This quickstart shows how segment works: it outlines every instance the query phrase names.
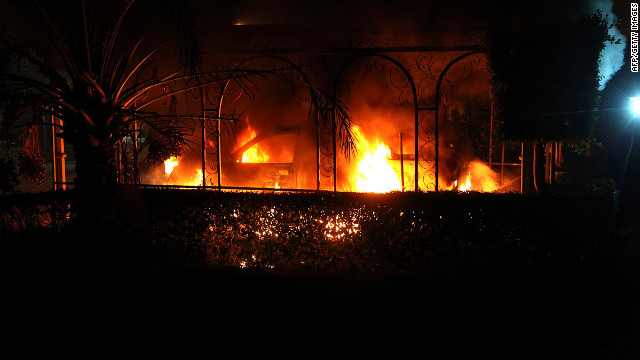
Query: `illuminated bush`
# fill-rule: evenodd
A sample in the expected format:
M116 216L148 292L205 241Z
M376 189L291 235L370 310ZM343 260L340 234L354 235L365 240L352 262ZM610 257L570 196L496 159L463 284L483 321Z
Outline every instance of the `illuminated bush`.
M607 193L537 196L473 193L426 193L356 194L352 193L266 194L221 192L192 190L145 190L117 198L97 229L91 228L88 235L76 231L73 193L54 193L25 201L23 196L8 197L1 211L7 219L26 219L22 214L39 213L20 227L6 227L1 229L8 239L36 244L52 243L51 239L77 238L77 242L60 241L58 255L68 257L100 256L108 263L116 260L129 266L152 269L229 267L271 269L275 271L350 271L462 275L481 270L500 270L588 265L606 261L611 244L615 217L614 197ZM36 241L27 237L36 232L41 237ZM93 245L91 254L78 254ZM49 219L37 226L35 219ZM73 248L80 243L84 250Z

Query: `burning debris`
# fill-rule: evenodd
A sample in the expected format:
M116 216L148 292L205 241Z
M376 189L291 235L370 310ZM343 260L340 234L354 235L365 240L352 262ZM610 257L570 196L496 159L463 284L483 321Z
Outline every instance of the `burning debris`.
M402 190L399 176L391 165L391 151L385 143L377 139L373 142L368 141L363 135L359 127L355 126L353 130L358 139L357 146L358 151L357 166L353 167L352 174L349 178L348 191L382 193Z
M203 186L203 170L206 176L205 185L213 188L247 190L327 190L380 193L400 191L433 191L438 177L438 190L479 191L494 191L499 187L490 168L479 161L470 163L468 159L486 159L486 153L466 153L460 143L476 141L485 143L485 137L444 129L452 123L450 114L464 105L459 100L466 95L484 94L481 101L489 100L486 70L481 62L466 64L476 68L475 77L455 76L465 81L460 86L447 82L442 89L441 112L437 120L441 127L437 145L433 134L436 118L430 109L436 103L430 78L423 68L408 69L414 77L423 76L424 86L417 95L422 112L416 114L408 93L410 87L397 66L379 59L366 59L348 68L337 83L345 82L350 90L339 100L346 105L353 120L350 130L353 134L355 151L348 159L337 145L341 139L333 136L332 129L309 117L309 106L304 93L291 94L290 86L273 79L259 79L255 86L261 90L246 97L241 89L229 90L223 108L243 115L235 122L226 124L219 133L200 134L197 130L190 141L195 147L179 158L171 158L166 161L164 174L154 177L151 183L164 185ZM415 59L422 61L453 61L459 52L426 54ZM364 66L381 71L359 72ZM435 160L435 146L440 146L439 160ZM480 121L490 123L483 111ZM446 148L454 142L455 149Z
M468 171L463 179L455 180L453 185L448 190L457 190L463 192L471 191L488 192L492 192L498 189L499 185L496 179L496 174L485 164L479 161L472 161L468 166Z
M415 154L399 154L400 144L395 144L396 151L392 151L392 143L363 126L354 126L352 130L356 138L357 154L348 162L343 160L338 165L341 170L340 177L341 191L352 192L384 193L404 190L402 179L404 173L405 180L414 176L411 172L415 158ZM268 140L273 138L261 136L251 126L247 126L238 141L234 151L234 161L225 176L231 186L244 186L268 189L296 189L298 172L294 155L289 155L287 150L281 150L277 141L269 144ZM478 160L466 163L458 170L459 176L451 180L441 176L441 190L493 192L500 187L496 175L489 166ZM192 186L202 186L202 170L200 161L189 161L188 156L172 157L164 161L164 173L160 183L167 185ZM289 160L284 162L272 162L275 160ZM283 142L282 147L286 149L287 145ZM286 140L293 142L295 137Z
M192 171L186 170L177 171L180 165L181 158L171 157L164 162L164 172L166 176L163 185L195 186L203 186L202 177L203 173L201 168L196 168Z
M270 157L265 150L261 148L259 143L252 144L252 140L256 139L256 132L249 125L245 133L250 135L249 136L245 136L237 142L242 145L238 148L244 148L245 145L251 145L249 148L243 151L241 159L235 161L237 162L248 163L265 163L269 162Z
M174 169L179 163L179 162L178 158L174 157L171 157L165 161L164 164L165 170L165 174L169 176L171 175Z

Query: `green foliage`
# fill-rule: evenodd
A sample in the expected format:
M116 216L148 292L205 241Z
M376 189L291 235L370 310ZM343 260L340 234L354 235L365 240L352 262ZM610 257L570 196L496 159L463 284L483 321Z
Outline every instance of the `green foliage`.
M488 98L476 96L466 97L462 111L455 109L451 112L450 118L453 123L457 135L463 138L470 145L475 156L481 158L485 158L489 153L489 139L491 127L491 104ZM499 139L493 138L494 144L499 143Z
M186 143L185 139L178 135L173 136L164 134L157 133L152 133L148 142L148 149L147 160L154 164L163 162L172 157L179 157L184 154Z
M116 180L115 147L121 139L134 135L134 123L142 124L162 133L169 123L160 115L139 103L157 95L153 91L170 81L185 84L187 77L184 72L199 70L193 67L199 64L197 43L185 41L193 34L188 11L175 0L152 1L121 1L105 2L59 1L55 3L26 2L11 8L21 15L22 22L11 27L0 38L0 54L4 71L0 72L0 101L5 117L12 119L29 110L62 119L61 137L75 149L78 187L100 187ZM161 40L148 38L149 29L144 21L164 19L168 16L175 21L165 23L153 31L165 31L175 36L179 58L184 62L175 66L178 70L172 77L145 73L159 48ZM36 159L24 157L25 176L37 181ZM23 39L21 32L36 27L43 36L33 39ZM160 14L169 7L173 10L168 14ZM190 47L185 50L180 44Z
M599 75L598 70L600 53L606 43L616 41L608 33L609 26L607 18L599 11L592 15L584 15L575 21L557 19L547 23L527 23L520 26L503 24L495 26L487 32L485 43L494 101L494 120L500 122L505 139L523 141L587 140L591 137L597 116L594 111L599 107Z

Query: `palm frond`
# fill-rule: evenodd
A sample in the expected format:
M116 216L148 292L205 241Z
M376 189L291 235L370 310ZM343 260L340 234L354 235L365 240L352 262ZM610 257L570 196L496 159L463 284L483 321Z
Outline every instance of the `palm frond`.
M122 24L125 18L132 6L135 0L130 0L125 2L125 5L122 11L118 15L113 23L112 28L107 32L106 43L104 46L103 53L100 78L104 80L107 73L104 73L110 68L109 64L111 63L111 57L117 41ZM114 70L118 68L116 67L110 70L116 71ZM119 60L115 63L118 64ZM121 54L121 58L122 56L125 54Z
M6 64L6 66L14 65L19 71L19 66L24 62L30 63L36 67L39 72L50 78L51 82L59 84L64 84L66 80L59 70L41 60L36 57L28 50L28 46L24 45L4 34L0 39L0 47L5 55L11 58L14 64ZM0 76L9 76L16 75L8 69L6 69L2 73L1 71ZM44 82L40 81L39 82L44 84Z
M107 98L107 97L104 90L101 85L97 83L95 79L92 78L90 74L85 71L81 71L81 78L83 79L90 84L91 84L92 88L98 92L101 96L103 102L106 102Z
M89 30L87 26L87 17L85 4L85 0L81 0L83 26L82 27L84 36L85 44L85 50L88 72L92 74L92 64L91 49L89 41Z
M178 56L179 64L191 74L201 71L202 61L201 51L197 39L198 32L191 8L183 0L153 0L154 7L160 11L165 23L169 24L169 29L176 36L175 49Z
M157 48L150 52L141 60L134 66L134 68L127 73L123 73L119 82L120 85L117 90L113 99L115 103L117 102L124 88L133 75L144 65L151 56L153 56L157 49ZM129 63L138 47L143 39L140 39L131 52L129 59L123 68L127 68Z
M38 10L40 15L45 20L42 24L45 35L50 39L50 43L54 48L60 60L66 69L68 75L73 76L77 67L74 60L70 55L70 51L66 42L55 24L48 15L46 10L41 6L37 0L33 0Z

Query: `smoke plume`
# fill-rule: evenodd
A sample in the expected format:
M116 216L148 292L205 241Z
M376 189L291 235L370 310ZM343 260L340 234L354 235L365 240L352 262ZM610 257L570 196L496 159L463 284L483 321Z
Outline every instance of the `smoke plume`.
M601 91L605 88L606 84L611 78L624 64L624 53L626 46L626 37L619 31L617 27L614 26L609 29L609 34L615 38L620 40L619 44L607 43L600 55L600 59L599 72L601 77L599 90ZM617 17L613 12L613 2L609 0L593 0L590 4L590 11L594 12L598 10L602 11L603 15L608 17L610 23L616 23Z

